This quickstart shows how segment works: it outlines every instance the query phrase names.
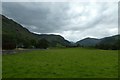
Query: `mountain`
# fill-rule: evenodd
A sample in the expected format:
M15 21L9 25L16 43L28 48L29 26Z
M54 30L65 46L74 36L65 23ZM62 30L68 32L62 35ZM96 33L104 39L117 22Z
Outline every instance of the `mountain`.
M86 38L75 43L70 42L65 39L61 35L47 34L35 34L31 32L27 29L23 27L23 26L11 19L9 19L6 17L2 15L1 14L0 16L2 16L2 47L4 50L7 46L7 48L11 48L11 49L16 47L31 48L36 48L36 46L40 46L37 44L41 44L38 42L42 41L44 41L40 43L48 43L49 47L77 47L78 45L86 47L94 47L102 49L120 49L120 35L116 35L112 36L99 39L93 38ZM45 42L46 41L48 42Z
M120 35L115 35L113 36L102 38L99 44L113 44L117 41L120 40Z
M69 45L70 43L69 41L65 40L62 36L58 35L48 34L50 35L46 34L42 34L38 35L40 34L35 34L31 32L27 29L23 27L23 26L11 19L8 19L6 16L2 15L1 14L2 18L2 42L3 40L2 44L4 49L4 46L8 46L8 43L10 47L11 45L9 44L12 44L12 47L14 43L14 46L21 47L30 48L31 46L35 46L35 44L38 44L36 43L40 41L38 40L45 39L49 42L49 46L50 46L54 47L58 45L65 46Z
M102 49L120 49L120 35L116 35L112 36L106 37L100 39L92 38L86 38L81 40L75 43L78 45L79 43L80 46L87 47L94 47Z
M112 50L117 49L119 49L120 51L120 35L113 35L115 36L106 37L101 39L101 40L96 46L97 48L104 49L114 49Z
M94 38L88 38L90 37L83 39L75 43L78 45L78 44L85 47L90 46L94 46L100 42L102 40Z
M60 35L48 34L40 34L42 35L37 35L39 38L40 39L44 38L49 42L51 46L55 47L59 45L63 46L67 46L70 45L70 42L64 39L65 38Z

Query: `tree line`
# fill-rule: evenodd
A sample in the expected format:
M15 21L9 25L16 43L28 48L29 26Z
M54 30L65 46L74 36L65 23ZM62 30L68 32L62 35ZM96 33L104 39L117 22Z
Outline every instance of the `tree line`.
M27 39L29 38L24 39L20 38L15 38L13 35L12 37L8 35L4 35L2 38L2 49L6 49L6 50L18 48L34 48L47 49L49 46L50 48L51 43L50 43L44 38L38 40L32 39ZM94 48L108 50L120 50L120 40L117 40L113 43L101 43L97 44L94 46L86 46L78 44L74 45L76 44L72 45L71 44L66 46L66 47L70 48L81 47Z
M38 48L45 49L49 47L49 42L45 39L44 38L42 39L37 40L33 39L29 40L30 39L22 39L18 38L20 39L17 38L17 39L8 35L4 35L2 38L2 49L9 50L17 48Z
M99 49L110 50L120 50L120 40L118 40L114 43L108 44L102 43L98 44L95 46L94 47Z

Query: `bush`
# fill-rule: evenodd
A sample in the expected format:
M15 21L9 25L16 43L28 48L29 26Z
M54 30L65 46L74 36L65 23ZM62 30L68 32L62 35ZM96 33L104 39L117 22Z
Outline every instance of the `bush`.
M38 48L44 49L48 48L48 41L47 40L43 38L44 39L39 40L36 46Z
M5 43L3 44L2 45L2 49L11 50L11 49L15 49L16 48L16 44L14 43Z

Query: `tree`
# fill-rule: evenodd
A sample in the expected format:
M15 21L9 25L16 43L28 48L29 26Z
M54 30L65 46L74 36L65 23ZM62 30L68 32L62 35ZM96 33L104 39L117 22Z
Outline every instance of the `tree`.
M81 45L79 44L77 44L76 47L81 47Z
M48 41L47 40L43 38L44 39L39 40L36 46L38 48L44 49L48 48Z
M5 33L2 37L2 49L11 50L11 49L15 49L16 47L16 39L15 38L8 35L5 35Z

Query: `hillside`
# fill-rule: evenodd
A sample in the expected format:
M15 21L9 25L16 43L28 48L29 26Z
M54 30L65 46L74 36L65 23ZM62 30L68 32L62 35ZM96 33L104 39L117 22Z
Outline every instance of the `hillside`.
M99 39L93 38L86 38L81 40L75 43L78 44L84 47L94 47L102 49L120 49L120 35L115 35L113 36L107 37Z
M106 37L101 39L101 40L96 46L97 48L104 49L120 49L120 35L113 35L115 36Z
M54 47L58 45L58 44L62 46L70 45L69 44L70 42L66 40L61 36L60 35L56 35L50 34L52 35L43 34L37 35L39 34L35 34L31 32L27 29L23 27L23 26L16 22L11 19L9 19L6 17L2 15L2 33L3 47L4 45L7 46L7 44L13 44L19 47L23 47L22 46L26 48L29 48L35 45L35 43L36 43L40 40L44 38L45 39L49 42L49 46L53 46Z
M101 39L100 43L103 44L101 43L108 44L113 44L117 41L120 40L120 35L113 35L115 36L106 37Z
M75 43L78 44L82 46L86 46L84 47L89 46L94 46L100 42L100 40L99 39L91 38L86 38L81 40Z

